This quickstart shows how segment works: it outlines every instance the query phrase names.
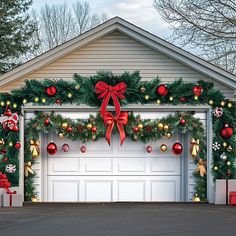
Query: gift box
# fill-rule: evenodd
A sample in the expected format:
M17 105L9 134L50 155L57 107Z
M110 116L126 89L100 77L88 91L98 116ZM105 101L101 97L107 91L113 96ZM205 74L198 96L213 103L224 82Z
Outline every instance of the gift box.
M234 179L229 180L225 180L221 179L222 180L216 180L215 185L215 204L218 205L228 205L229 203L229 196L230 192L236 191L236 180Z
M2 197L4 193L5 195L6 191L6 190L2 188L0 188L0 208L2 205L2 198L4 197Z
M22 207L22 203L23 201L22 196L21 194L17 194L15 191L10 193L8 192L2 195L2 206L5 207Z

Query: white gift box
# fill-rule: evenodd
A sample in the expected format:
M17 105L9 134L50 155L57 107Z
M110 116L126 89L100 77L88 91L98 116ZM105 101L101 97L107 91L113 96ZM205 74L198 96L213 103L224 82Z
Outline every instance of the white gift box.
M229 203L229 195L231 191L236 191L236 179L234 179L228 180L228 190L227 187L227 181L222 179L217 179L215 183L215 204L218 205L226 205L226 203ZM227 199L228 197L228 201Z
M17 193L15 194L3 194L2 197L2 206L5 207L22 207L22 195Z

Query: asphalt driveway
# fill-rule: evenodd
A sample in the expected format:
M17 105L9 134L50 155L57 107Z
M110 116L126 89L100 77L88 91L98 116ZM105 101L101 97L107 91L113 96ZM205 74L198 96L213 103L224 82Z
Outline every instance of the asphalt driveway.
M236 207L218 206L203 204L165 204L149 203L151 204L131 203L97 204L42 204L28 204L21 208L0 208L0 236L24 236L28 235L35 236L52 236L56 235L61 236L74 236L151 236L164 235L187 236L194 235L198 236L235 235L236 231Z

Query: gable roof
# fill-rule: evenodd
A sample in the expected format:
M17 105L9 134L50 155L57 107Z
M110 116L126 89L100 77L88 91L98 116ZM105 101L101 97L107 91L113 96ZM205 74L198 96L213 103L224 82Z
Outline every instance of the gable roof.
M207 76L232 88L236 91L236 76L204 60L162 39L118 17L114 17L106 22L86 32L75 38L52 49L6 73L0 76L0 86L3 86L18 79L22 78L35 71L64 56L106 35L117 30L147 46L162 53L171 58Z

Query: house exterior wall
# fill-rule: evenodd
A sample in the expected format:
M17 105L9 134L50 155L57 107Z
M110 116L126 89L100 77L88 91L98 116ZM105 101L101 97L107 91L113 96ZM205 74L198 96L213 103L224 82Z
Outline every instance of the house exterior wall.
M233 89L217 82L216 82L200 73L150 48L127 36L117 31L116 31L73 52L59 59L19 80L1 87L1 92L8 92L12 90L23 86L25 80L32 79L44 80L45 78L50 79L54 79L61 78L67 80L71 80L75 72L81 75L93 75L100 70L110 70L116 74L120 74L126 71L131 71L139 70L144 81L145 80L150 80L158 76L160 77L163 82L170 82L178 78L182 77L185 82L192 82L201 79L210 82L214 82L215 88L221 91L228 98L233 98Z

